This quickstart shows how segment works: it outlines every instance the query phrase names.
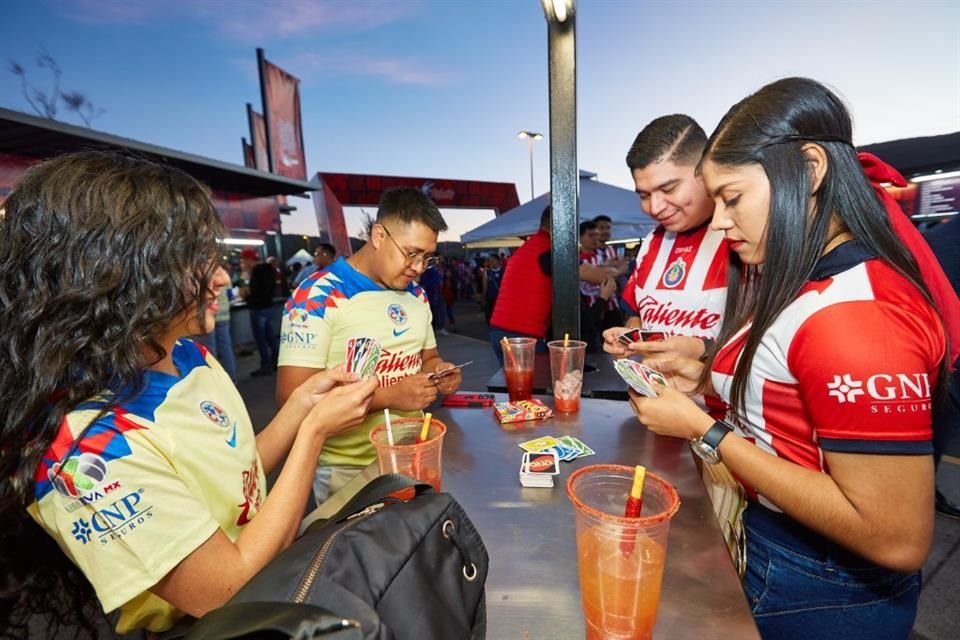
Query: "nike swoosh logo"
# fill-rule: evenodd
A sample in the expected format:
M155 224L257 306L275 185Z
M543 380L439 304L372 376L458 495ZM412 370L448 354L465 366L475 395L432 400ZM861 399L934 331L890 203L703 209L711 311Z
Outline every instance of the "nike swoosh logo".
M236 448L237 424L236 420L233 425L231 437L225 441L231 448Z
M403 330L393 329L393 335L396 337L402 336L405 333L411 329L409 327Z

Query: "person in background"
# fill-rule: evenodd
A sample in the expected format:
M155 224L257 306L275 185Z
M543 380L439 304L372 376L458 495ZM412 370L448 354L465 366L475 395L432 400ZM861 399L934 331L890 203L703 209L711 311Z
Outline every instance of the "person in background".
M245 302L250 314L251 329L259 352L260 364L259 368L251 373L252 377L271 376L275 370L279 351L279 339L273 323L273 306L274 296L277 288L275 270L269 263L261 261L259 252L251 248L246 248L241 251L241 261L242 273L248 274L246 285L240 289L240 296Z
M219 240L225 233L207 188L182 171L142 159L97 151L62 155L31 167L9 195L0 229L0 327L0 350L5 354L0 379L0 628L5 636L59 638L97 637L103 611L110 614L117 632L163 632L186 614L198 617L224 604L240 587L293 541L298 531L316 457L326 438L361 422L376 387L335 370L308 379L256 437L241 396L215 358L188 337L214 329L216 301L230 279L219 263ZM264 479L283 465L269 494Z
M503 277L503 270L499 254L493 254L487 258L487 266L483 273L480 296L486 322L489 326Z
M587 343L586 350L591 353L596 352L602 342L601 332L604 316L608 310L610 300L615 297L616 287L614 276L610 274L599 284L583 281L579 283L580 301L580 339ZM599 235L597 222L585 221L579 224L580 264L598 266L602 259L599 251Z
M537 339L537 352L546 352L546 338L550 321L550 311L552 303L552 260L550 230L551 220L551 207L547 205L541 215L538 231L528 238L511 256L504 273L494 310L491 317L489 334L492 347L501 367L504 361L500 340L505 337L531 337ZM606 268L582 263L579 267L580 280L599 284L616 272Z
M726 298L728 251L721 232L711 229L709 225L714 206L696 169L706 142L706 133L690 116L675 114L654 119L638 134L626 156L626 163L631 172L642 209L659 225L643 240L637 259L637 265L621 295L631 311L625 327L668 334L667 340L642 342L625 347L617 339L626 329L612 328L604 331L604 350L619 357L638 352L645 356L668 355L703 357L720 330Z
M627 280L628 268L628 260L624 257L618 256L616 249L607 243L611 240L612 219L606 215L598 215L593 220L597 229L597 243L595 264L599 266L613 266L619 274L614 278L618 290L623 290ZM619 296L613 295L608 298L600 315L599 326L601 330L623 325L624 317L620 309Z
M429 302L432 318L432 325L436 334L448 336L445 326L446 315L445 302L441 292L443 276L440 262L429 266L422 274L419 279L419 283L423 290Z
M313 264L303 267L294 280L294 287L298 286L307 278L319 271L327 269L336 259L337 254L336 249L332 244L326 243L321 243L315 249L313 255L314 259Z
M324 272L301 283L286 304L282 328L281 354L277 388L277 404L283 408L297 387L316 373L345 363L347 340L359 336L373 337L384 349L375 369L379 383L368 415L359 428L328 440L318 458L314 476L314 498L322 502L375 460L375 452L368 435L375 425L383 423L383 408L398 416L417 417L442 394L455 393L462 381L461 371L441 357L431 325L430 306L423 289L416 283L435 262L438 233L448 228L438 208L421 190L403 187L384 191L367 243L351 257L337 260ZM430 375L448 369L453 371L437 379Z
M709 139L699 164L704 183L716 203L711 228L723 233L732 254L727 309L718 342L705 363L693 358L652 358L646 362L672 378L655 399L630 396L639 420L655 433L688 439L705 464L724 462L743 485L749 499L743 518L746 534L744 590L762 637L800 640L839 637L852 640L909 637L916 613L921 573L933 536L934 492L931 405L946 389L949 368L945 326L912 250L903 244L859 163L852 141L852 121L840 99L820 83L804 78L787 78L767 85L730 109ZM716 421L681 391L715 391L729 407L725 421Z
M932 250L956 292L960 295L960 216L954 216L950 221L936 226L927 231L925 236ZM953 374L947 396L933 415L934 451L934 468L937 469L944 451L956 435L960 426L960 375ZM938 489L935 494L935 507L937 512L948 517L960 520L960 508L950 502L944 494ZM954 363L954 371L960 365L959 361Z
M216 304L215 328L213 332L200 337L199 341L217 358L232 381L236 382L236 362L233 350L230 321L230 312L231 288L229 284L221 288ZM226 259L221 261L221 268L229 274L230 262Z
M457 284L456 275L453 266L443 261L439 267L442 273L443 279L440 292L444 302L446 326L448 326L450 331L456 332L456 328L455 311L454 306L457 299Z

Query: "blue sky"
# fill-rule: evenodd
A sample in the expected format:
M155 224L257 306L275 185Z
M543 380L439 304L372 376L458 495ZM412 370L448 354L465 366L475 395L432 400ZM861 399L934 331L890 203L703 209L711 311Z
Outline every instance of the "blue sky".
M241 164L240 137L247 135L245 102L260 106L254 48L263 46L269 59L300 79L308 171L371 173L515 182L522 202L530 198L527 143L515 137L520 129L547 132L546 26L539 0L276 0L269 2L246 0L6 0L0 35L0 106L30 112L17 80L6 68L12 59L25 66L32 83L45 88L49 77L34 65L36 54L43 46L63 69L62 89L81 90L106 112L93 122L94 129ZM578 164L614 185L633 187L622 159L635 134L649 120L664 113L685 112L697 118L709 133L731 105L766 82L788 75L806 75L828 83L844 97L854 116L857 144L960 130L960 3L931 1L717 0L693 1L577 0ZM491 217L488 212L447 212L453 237ZM547 190L548 140L534 143L536 192ZM283 221L287 233L312 233L315 229L310 205ZM80 124L74 114L60 113L59 119Z

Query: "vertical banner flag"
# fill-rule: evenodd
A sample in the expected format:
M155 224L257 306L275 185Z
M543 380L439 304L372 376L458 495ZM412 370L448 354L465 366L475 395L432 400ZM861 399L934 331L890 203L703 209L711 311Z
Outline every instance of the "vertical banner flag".
M261 87L270 161L273 172L286 177L303 180L307 179L302 131L302 125L299 90L299 80L266 60L262 49L257 49L261 81Z
M337 255L347 257L353 254L346 226L343 208L339 200L323 179L322 175L318 174L311 182L318 187L311 195L314 204L319 233L322 237L325 233L337 251Z
M255 168L262 171L270 172L270 167L268 155L268 148L267 130L263 115L254 111L251 104L247 103L248 120L255 163Z
M256 162L252 145L248 143L246 138L242 138L242 143L244 166L248 168L256 168Z

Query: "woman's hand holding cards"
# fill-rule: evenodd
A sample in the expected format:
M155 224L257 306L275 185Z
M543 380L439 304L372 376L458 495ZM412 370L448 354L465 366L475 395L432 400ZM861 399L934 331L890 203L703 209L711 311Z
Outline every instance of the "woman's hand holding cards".
M699 385L702 372L705 365L697 359L681 357L657 357L655 358L646 358L643 363L647 366L660 372L666 376L672 386L683 393L691 396L701 392Z
M714 420L681 391L671 387L660 387L657 397L647 397L639 394L632 389L628 390L631 405L640 422L652 431L661 435L692 439L700 437L710 428Z

